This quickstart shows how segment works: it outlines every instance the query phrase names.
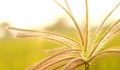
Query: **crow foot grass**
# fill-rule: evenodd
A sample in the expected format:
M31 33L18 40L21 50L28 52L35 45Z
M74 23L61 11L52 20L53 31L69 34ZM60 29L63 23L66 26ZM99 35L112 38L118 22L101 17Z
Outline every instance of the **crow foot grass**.
M115 12L118 7L120 7L120 2L112 9L104 19L103 21L97 28L94 32L92 38L93 39L90 39L89 24L89 13L90 15L88 8L89 10L89 4L88 0L85 0L86 19L85 21L86 23L84 28L86 29L82 31L80 26L79 25L79 24L75 18L73 14L69 5L69 4L68 0L64 0L65 3L67 7L66 9L62 4L57 1L59 0L54 0L56 4L62 8L70 17L76 27L77 30L79 35L78 39L79 39L78 41L68 38L63 35L56 34L47 32L44 32L33 30L20 29L18 28L12 27L5 25L4 26L5 29L12 30L17 32L14 36L22 38L44 38L49 39L49 40L58 42L64 46L67 47L64 51L63 49L56 50L60 52L56 53L53 55L42 61L38 62L32 66L26 69L29 70L50 70L48 69L52 67L50 66L53 66L52 70L62 69L63 70L74 70L79 67L83 65L85 70L90 70L90 62L96 58L106 54L106 55L113 54L113 53L120 54L120 49L114 49L113 46L108 49L101 51L100 50L105 47L106 47L105 44L115 36L120 33L120 29L118 25L120 25L120 18L117 19L117 21L115 21L109 25L108 24L108 28L105 30L103 30L107 27L105 25L108 18ZM83 32L85 31L85 36L83 36ZM60 64L58 66L54 67L56 64ZM101 37L100 33L101 33L104 32ZM120 48L120 45L119 46Z

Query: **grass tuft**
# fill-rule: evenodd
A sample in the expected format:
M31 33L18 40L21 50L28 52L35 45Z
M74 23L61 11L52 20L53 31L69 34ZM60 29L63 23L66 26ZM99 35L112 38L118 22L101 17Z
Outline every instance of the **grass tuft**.
M65 4L66 4L67 8L66 8L60 3L56 0L54 0L69 16L74 23L78 32L77 32L79 35L79 41L74 40L66 37L63 35L56 34L48 32L44 32L32 30L21 29L4 25L5 29L7 27L8 31L9 30L17 31L16 36L16 37L25 38L35 38L39 39L40 38L44 38L49 39L49 40L58 42L64 46L68 48L63 49L65 48L54 50L52 51L59 51L54 54L54 55L47 58L42 61L38 62L32 66L29 67L28 70L47 70L49 69L56 70L60 68L60 69L62 68L64 70L73 70L83 65L84 65L85 70L89 70L90 62L97 57L101 55L108 54L108 55L112 53L120 53L120 49L115 49L113 48L114 46L109 49L106 49L102 51L99 51L106 46L104 45L112 38L119 33L120 33L120 29L118 25L120 25L120 18L115 21L106 27L105 24L105 23L110 16L115 12L118 7L120 7L120 2L111 10L103 21L97 28L94 32L89 32L89 4L88 0L85 0L86 19L85 30L83 31L80 30L79 24L73 14L69 5L69 2L66 0L64 0ZM93 33L92 40L89 36L89 33ZM84 33L81 33L85 31L86 32L85 37L84 39L83 34ZM101 36L101 32L103 32L102 34ZM56 66L56 67L53 66L57 65ZM104 29L106 30L101 30Z

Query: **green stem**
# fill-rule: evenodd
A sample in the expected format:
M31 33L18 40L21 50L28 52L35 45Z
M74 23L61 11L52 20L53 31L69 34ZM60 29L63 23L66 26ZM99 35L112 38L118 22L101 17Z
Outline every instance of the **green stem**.
M89 70L89 63L87 61L85 64L85 70Z

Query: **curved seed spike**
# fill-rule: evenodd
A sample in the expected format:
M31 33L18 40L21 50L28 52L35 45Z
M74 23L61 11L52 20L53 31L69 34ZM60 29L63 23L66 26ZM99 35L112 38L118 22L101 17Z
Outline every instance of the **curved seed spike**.
M80 49L78 44L74 45L76 44L72 44L76 42L73 42L68 39L68 40L59 36L60 37L53 35L48 35L45 33L41 33L43 34L39 34L35 35L37 34L33 35L35 34L30 35L29 33L29 35L25 34L20 34L15 36L19 37L24 38L22 37L27 38L42 38L51 40L61 43L63 45L67 46L68 48L75 49Z
M70 48L75 49L80 49L79 44L78 42L66 37L64 37L64 36L51 33L43 32L38 31L34 30L21 29L12 27L8 27L9 30L13 30L18 32L20 33L15 35L18 37L27 37L40 38L44 38L56 41Z
M52 62L45 65L38 69L41 70L49 70L46 68L48 68L54 65L54 64L61 63L65 63L75 58L76 57L68 57L64 58L58 59Z
M69 5L67 0L64 0L65 3L67 7L69 12L70 12L71 15L73 15L73 14Z
M104 46L108 40L109 40L115 36L120 32L120 29L119 29L115 31L109 35L110 34L106 35L106 36L99 46ZM99 50L97 50L99 53L100 48L101 49L106 47L99 47Z
M64 65L61 65L53 69L53 70L57 70L62 67L66 65L67 64L62 64Z
M103 26L106 21L116 9L120 6L120 1L111 11L106 17L98 28L98 30L100 30L102 26Z
M60 48L51 49L45 50L45 53L48 54L54 54L62 52L68 50L72 50L72 49L65 46L64 46Z
M90 58L96 51L100 50L101 46L99 46L103 43L101 42L104 41L104 40L109 33L110 31L111 33L111 30L120 22L120 18L117 22L112 25L111 26L106 32L103 36L99 41L98 43L94 48L90 54Z
M78 57L79 58L76 58L72 60L66 65L65 66L63 70L73 70L79 66L84 64L85 62L82 58Z
M110 37L115 34L119 32L120 32L120 27L119 29L112 33Z
M32 69L29 68L28 70L47 70L54 65L60 63L66 63L71 60L75 58L76 57L68 57L64 58L58 59L45 65L38 68L30 68ZM60 66L58 67L60 67L64 65L66 64L64 64ZM55 69L56 68L52 69L53 70L55 70ZM58 68L57 66L56 70L57 69Z
M102 55L113 53L120 53L120 49L108 49L108 50L98 53L90 58L88 61L90 61L97 57L98 57Z
M79 50L66 50L68 51L64 51L49 57L49 58L46 59L41 62L39 62L31 67L30 66L30 70L32 67L33 70L36 69L40 69L50 64L50 63L54 63L59 60L66 58L77 57L79 56L80 52Z
M64 11L68 14L74 23L78 31L80 38L80 39L82 42L82 46L84 46L84 41L82 33L80 28L78 24L73 15L67 2L67 0L64 0L68 9L68 10L61 5L60 3L55 0L54 0Z
M99 30L100 30L107 20L116 9L120 6L120 1L112 10L106 17L103 21L97 28L92 39L90 46L92 46L98 34Z

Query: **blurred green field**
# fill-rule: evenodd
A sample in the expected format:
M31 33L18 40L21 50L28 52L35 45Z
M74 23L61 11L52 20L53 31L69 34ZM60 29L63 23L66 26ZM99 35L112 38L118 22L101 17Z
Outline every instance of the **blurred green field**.
M7 38L5 39L0 39L0 70L23 70L34 63L41 60L47 56L48 56L48 55L44 53L45 49L50 49L60 46L59 44L54 44L53 42L49 42L46 40L47 41L43 40L37 40L33 39L35 40L27 39L17 39Z
M28 39L22 39L24 38L20 39L16 38L7 37L5 38L1 38L0 41L0 70L24 70L29 66L37 62L42 60L46 57L50 55L44 53L45 50L57 48L61 46L59 43L53 42L48 40L42 39L30 39L26 38ZM92 61L90 65L90 70L120 70L120 54L112 54L114 55L109 54L111 55L106 55L98 58ZM119 34L106 45L108 47L104 48L104 49L108 48L114 45L115 46L119 46L118 48L120 48L120 38L120 34ZM76 36L69 31L71 30L65 32L67 33L62 32L64 33L62 34L70 35L70 37L74 37ZM81 69L78 68L77 70L84 70L82 65Z
M23 39L7 38L3 38L5 39L0 39L0 70L23 70L34 63L41 60L47 56L49 55L45 54L44 55L44 51L47 49L51 49L56 48L60 46L60 44L46 40L28 39ZM91 68L89 69L94 70L120 70L120 54L116 54L112 55L109 55L103 56L99 58L98 58L91 62L90 66ZM111 44L114 45L116 44L116 46L119 45L120 41L120 37L117 36L117 37L110 42L110 47L111 45ZM112 41L113 43L111 43Z

